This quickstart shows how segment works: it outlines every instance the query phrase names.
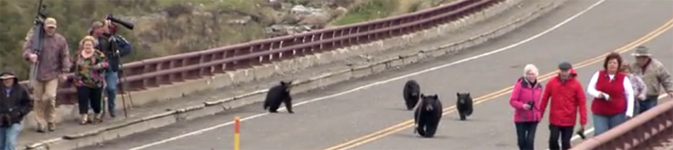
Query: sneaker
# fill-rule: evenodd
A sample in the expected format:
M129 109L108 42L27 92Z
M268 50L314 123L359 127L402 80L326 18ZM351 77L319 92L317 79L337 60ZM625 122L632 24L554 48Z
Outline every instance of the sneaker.
M54 123L48 123L47 126L48 130L51 132L55 131L55 127L56 128Z
M41 133L45 133L45 132L44 128L42 124L38 123L37 125L36 132Z

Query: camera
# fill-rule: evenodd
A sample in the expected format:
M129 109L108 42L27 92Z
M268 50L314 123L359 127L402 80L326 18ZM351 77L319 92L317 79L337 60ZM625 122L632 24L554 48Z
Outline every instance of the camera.
M535 108L535 101L528 101L527 103L531 108L530 107L531 110Z
M581 139L585 139L586 137L584 133L584 129L581 129L579 130L575 133L579 136L580 136Z
M13 124L12 117L8 114L0 114L0 126L11 126Z
M122 20L115 17L114 16L113 14L108 14L105 19L108 20L114 24L110 24L108 26L110 30L110 34L115 35L117 31L117 27L115 24L119 24L130 30L132 30L134 29L134 25L133 23Z

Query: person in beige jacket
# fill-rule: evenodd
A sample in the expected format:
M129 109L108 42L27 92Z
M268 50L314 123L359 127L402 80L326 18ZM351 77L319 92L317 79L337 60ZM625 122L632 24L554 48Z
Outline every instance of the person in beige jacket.
M639 113L642 113L656 106L658 102L658 98L660 93L662 93L662 86L664 91L668 96L673 98L673 79L670 74L666 69L661 62L651 57L651 55L648 48L644 46L638 46L635 51L632 55L637 59L632 66L632 73L640 77L644 81L647 88L646 97L644 100L639 100Z

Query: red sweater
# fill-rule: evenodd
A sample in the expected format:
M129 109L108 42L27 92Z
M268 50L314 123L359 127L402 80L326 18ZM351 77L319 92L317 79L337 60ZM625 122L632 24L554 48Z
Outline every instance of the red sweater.
M595 89L604 93L608 94L610 99L607 101L603 99L594 98L591 108L593 113L599 115L603 115L608 116L615 115L626 112L626 95L623 83L626 75L617 72L611 80L606 71L601 71L600 70Z

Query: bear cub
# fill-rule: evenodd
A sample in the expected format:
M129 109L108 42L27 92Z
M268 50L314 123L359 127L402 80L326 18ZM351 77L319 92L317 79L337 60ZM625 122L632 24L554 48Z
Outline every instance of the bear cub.
M280 84L273 87L269 89L267 93L266 98L264 102L264 110L268 109L270 113L278 113L277 110L280 107L281 103L284 103L286 108L289 113L294 113L293 109L292 108L292 98L290 94L290 92L292 81L288 82L281 81Z
M408 80L405 84L403 90L403 96L407 110L411 110L415 107L418 102L420 98L420 87L418 83L414 80Z
M473 110L473 101L470 95L470 93L457 93L457 100L456 105L460 118L460 120L466 120L466 117L470 116L472 114Z

